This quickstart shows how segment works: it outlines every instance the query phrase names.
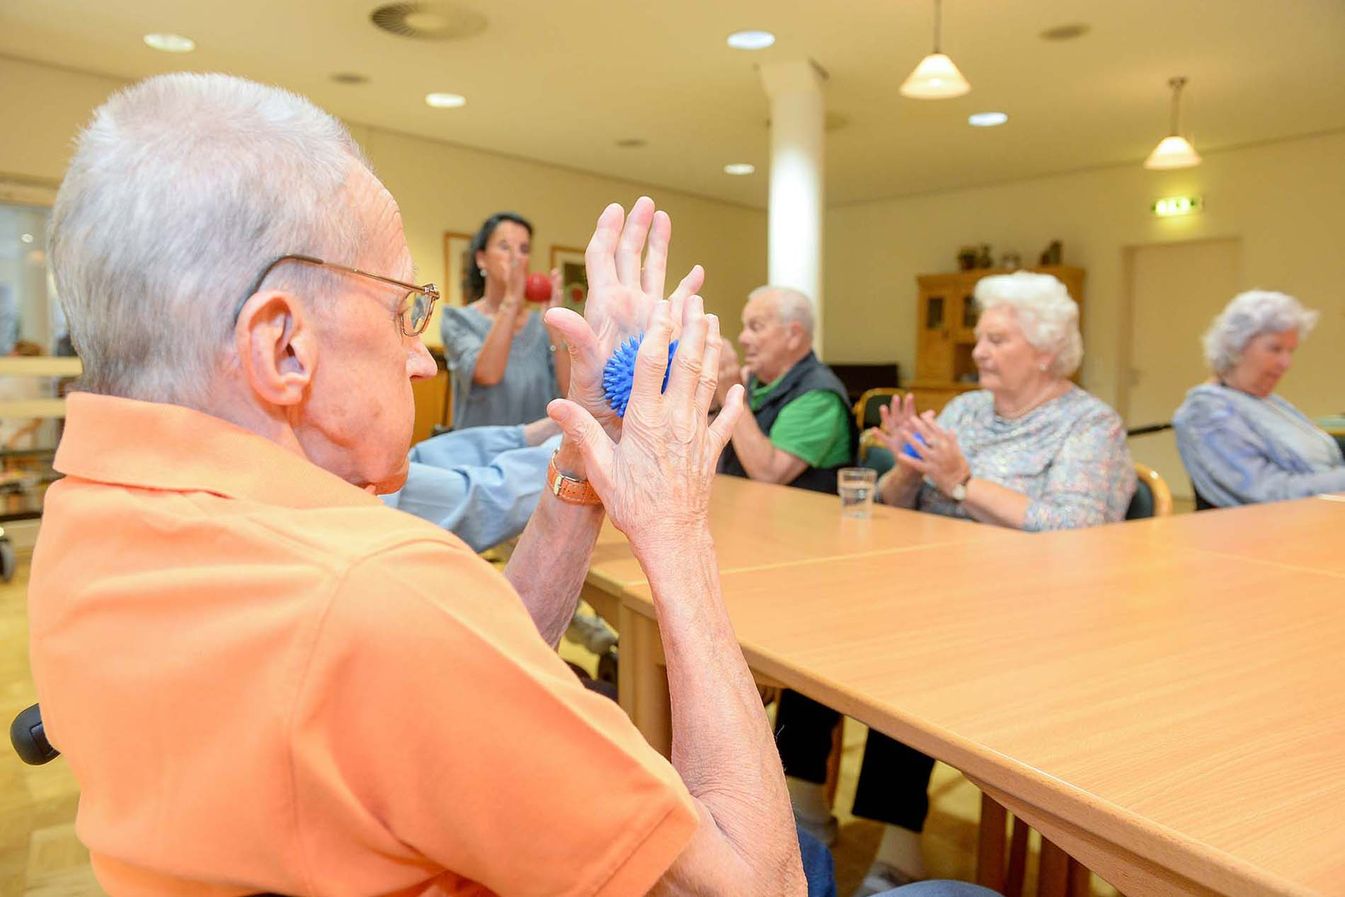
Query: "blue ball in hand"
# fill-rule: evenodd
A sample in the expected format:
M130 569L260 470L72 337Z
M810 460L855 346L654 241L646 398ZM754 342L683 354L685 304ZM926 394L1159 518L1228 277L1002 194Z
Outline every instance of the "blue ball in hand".
M603 386L606 400L620 418L624 416L633 386L633 380L636 357L645 334L641 333L626 340L620 344L604 366L603 377ZM666 392L673 357L678 345L679 340L674 340L669 344L667 368L665 370L660 392Z
M903 446L902 453L916 460L923 460L923 457L911 443L907 443ZM927 446L928 444L924 438L919 433L915 433L915 439L922 445Z

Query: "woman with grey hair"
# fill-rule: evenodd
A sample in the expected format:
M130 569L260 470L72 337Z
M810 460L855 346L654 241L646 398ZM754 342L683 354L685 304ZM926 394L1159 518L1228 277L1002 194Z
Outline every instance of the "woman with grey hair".
M1122 520L1137 482L1117 412L1068 380L1083 359L1077 306L1062 283L1050 275L1022 272L981 278L974 295L981 312L973 355L983 389L954 398L936 418L931 411L917 414L912 396L896 398L883 410L878 439L891 450L898 464L879 480L879 498L888 504L1030 531L1079 528ZM857 895L866 895L925 876L919 841L927 810L932 759L882 734L869 733L854 804L854 815L886 823L877 857ZM836 712L807 698L788 691L782 696L776 722L777 740L798 822L817 835L834 836L834 819L822 793Z
M1031 531L1082 527L1122 520L1136 484L1121 421L1115 411L1068 380L1083 359L1077 306L1059 280L1049 275L1021 272L983 278L976 284L975 299L981 311L973 354L983 389L956 397L936 419L932 413L917 414L910 394L884 410L879 439L893 451L898 463L880 482L880 495L885 503Z
M1190 390L1173 418L1180 454L1193 483L1199 508L1220 507L1304 497L1325 492L1345 491L1345 459L1338 443L1274 390L1289 368L1300 340L1310 332L1319 316L1285 293L1255 290L1238 294L1214 320L1203 338L1205 356L1214 374L1213 379Z

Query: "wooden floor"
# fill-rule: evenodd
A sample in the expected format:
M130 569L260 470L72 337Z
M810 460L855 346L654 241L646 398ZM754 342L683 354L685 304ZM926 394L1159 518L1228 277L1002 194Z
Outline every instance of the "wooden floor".
M87 852L74 835L78 788L66 765L61 759L39 768L24 766L5 744L0 751L0 897L101 897L103 893L92 876ZM980 793L955 770L938 763L931 788L931 809L923 842L928 871L932 876L969 880L973 878ZM849 815L866 733L864 726L848 721L836 809L841 822L840 837L833 850L837 866L838 893L845 897L858 885L875 853L882 826ZM6 724L22 709L36 701L28 664L26 597L28 565L24 558L12 583L0 584L0 720ZM577 646L563 641L561 655L592 670L594 657ZM1113 895L1117 892L1095 879L1094 894ZM1029 882L1035 879L1035 860L1029 865Z
M81 897L104 894L92 876L87 852L74 835L74 822L79 790L65 763L59 760L42 767L26 767L9 748L7 740L0 751L0 895L6 897ZM26 597L28 565L24 558L12 582L0 585L0 720L8 732L8 724L20 710L36 701L28 664Z

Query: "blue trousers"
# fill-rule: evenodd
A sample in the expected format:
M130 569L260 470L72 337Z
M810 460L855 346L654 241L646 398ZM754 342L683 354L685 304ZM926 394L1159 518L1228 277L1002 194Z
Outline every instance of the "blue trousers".
M807 897L838 897L834 876L834 863L830 852L826 846L800 828L798 834L803 867L807 883ZM997 893L979 886L957 881L926 881L904 886L888 891L875 897L1001 897Z

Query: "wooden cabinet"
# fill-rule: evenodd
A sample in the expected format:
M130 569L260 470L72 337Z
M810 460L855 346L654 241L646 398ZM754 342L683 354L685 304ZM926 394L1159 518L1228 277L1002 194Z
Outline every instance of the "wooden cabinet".
M917 355L915 377L908 387L915 393L918 408L938 411L957 394L977 388L977 368L972 359L977 313L974 301L975 283L985 276L1012 272L996 269L980 269L971 271L918 276L917 329ZM1027 269L1035 272L1051 274L1061 281L1079 306L1082 326L1084 270L1065 266L1046 266Z

